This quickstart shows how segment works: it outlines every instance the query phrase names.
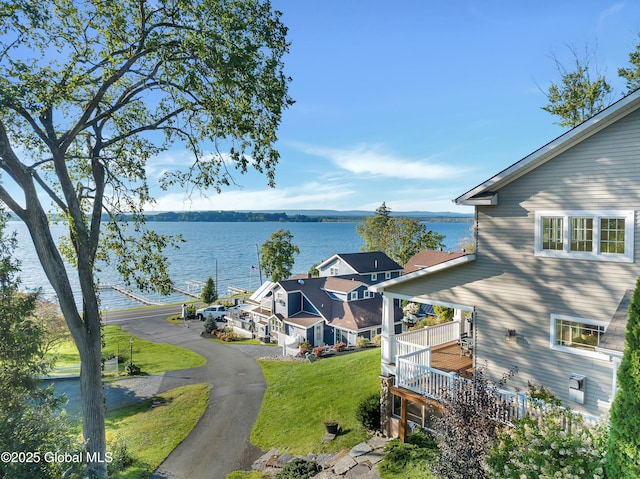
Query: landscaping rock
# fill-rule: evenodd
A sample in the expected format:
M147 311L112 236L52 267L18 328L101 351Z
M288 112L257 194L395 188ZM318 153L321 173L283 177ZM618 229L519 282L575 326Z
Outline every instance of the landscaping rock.
M305 456L286 454L278 455L278 449L273 449L266 453L253 464L253 469L262 470L269 474L273 475L283 468L286 464L295 458L300 458L314 462L324 469L313 477L313 479L380 479L376 464L381 461L384 456L384 446L388 441L388 439L375 436L369 440L356 445L350 450L345 450L335 454L314 454L310 453Z
M334 466L333 469L334 473L339 474L344 474L352 468L357 465L356 461L349 455L347 454L339 460Z
M372 464L376 464L382 460L384 456L384 452L380 451L373 451L369 453L355 458L356 462L360 463L366 461Z
M367 464L363 463L357 465L349 470L344 476L348 479L360 479L371 471L371 468Z
M267 467L269 460L273 460L274 465L277 460L278 449L275 448L266 453L253 463L252 469L257 470L263 470Z
M353 447L349 453L350 456L355 458L356 457L363 455L371 451L372 451L372 447L367 443L363 442Z

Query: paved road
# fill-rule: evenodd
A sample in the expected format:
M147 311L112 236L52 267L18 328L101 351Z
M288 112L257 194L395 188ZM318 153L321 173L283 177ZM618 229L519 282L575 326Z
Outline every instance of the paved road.
M189 349L205 357L208 361L206 365L196 368L168 372L163 375L158 390L162 392L186 384L209 383L212 387L206 411L189 436L177 447L154 473L151 479L222 479L233 470L250 468L251 464L262 454L261 450L249 443L249 436L261 406L266 384L260 368L253 358L241 348L220 344L201 338L202 322L192 321L189 328L168 323L165 317L179 312L176 306L167 306L122 312L109 312L108 324L117 324L127 331L145 340L176 345Z

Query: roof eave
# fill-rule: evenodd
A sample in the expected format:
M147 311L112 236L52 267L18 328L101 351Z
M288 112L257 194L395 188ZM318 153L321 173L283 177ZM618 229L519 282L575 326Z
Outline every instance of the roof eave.
M383 292L386 288L404 283L420 277L425 276L460 265L474 261L476 258L475 254L469 254L447 261L443 262L433 266L415 271L377 284L368 287L369 290L375 292Z
M635 110L640 105L640 88L632 93L626 96L579 125L561 135L545 145L459 197L453 200L457 205L479 205L471 202L474 198L484 194L489 191L494 191L516 179L543 163L556 156Z

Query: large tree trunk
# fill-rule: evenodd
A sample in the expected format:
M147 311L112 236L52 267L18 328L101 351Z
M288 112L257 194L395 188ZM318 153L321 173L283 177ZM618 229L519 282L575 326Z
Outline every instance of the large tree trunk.
M80 354L81 362L81 398L83 422L83 433L87 454L86 458L93 477L106 477L106 462L105 407L102 386L101 353L101 333L97 294L94 287L93 273L88 262L79 260L78 271L82 292L84 313L80 316L63 261L52 237L45 213L39 204L27 208L28 214L23 218L32 237L35 248L46 275L55 291L64 317Z

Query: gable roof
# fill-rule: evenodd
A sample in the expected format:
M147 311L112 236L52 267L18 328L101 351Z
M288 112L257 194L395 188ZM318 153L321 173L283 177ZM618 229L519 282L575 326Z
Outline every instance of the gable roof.
M390 258L383 252L377 251L375 252L345 253L335 254L318 265L317 268L320 269L329 264L337 259L341 259L351 267L355 273L362 275L367 274L403 270L402 266Z
M405 266L404 271L404 275L424 268L428 268L436 265L469 254L465 252L449 252L429 250L423 250L411 257Z
M589 119L558 137L532 153L452 201L457 204L462 205L498 205L498 190L508 184L581 142L627 115L640 108L640 88L614 103Z
M329 295L327 291L348 292L361 286L368 286L367 284L356 279L344 279L344 277L330 277L316 277L299 280L284 280L277 283L287 292L301 292L317 311L319 316L305 311L301 311L283 320L286 322L307 328L309 328L323 320L332 325L341 328L356 331L381 325L382 321L382 298L378 294L372 298L349 301L343 301ZM402 310L398 307L393 310L397 321L402 317Z

